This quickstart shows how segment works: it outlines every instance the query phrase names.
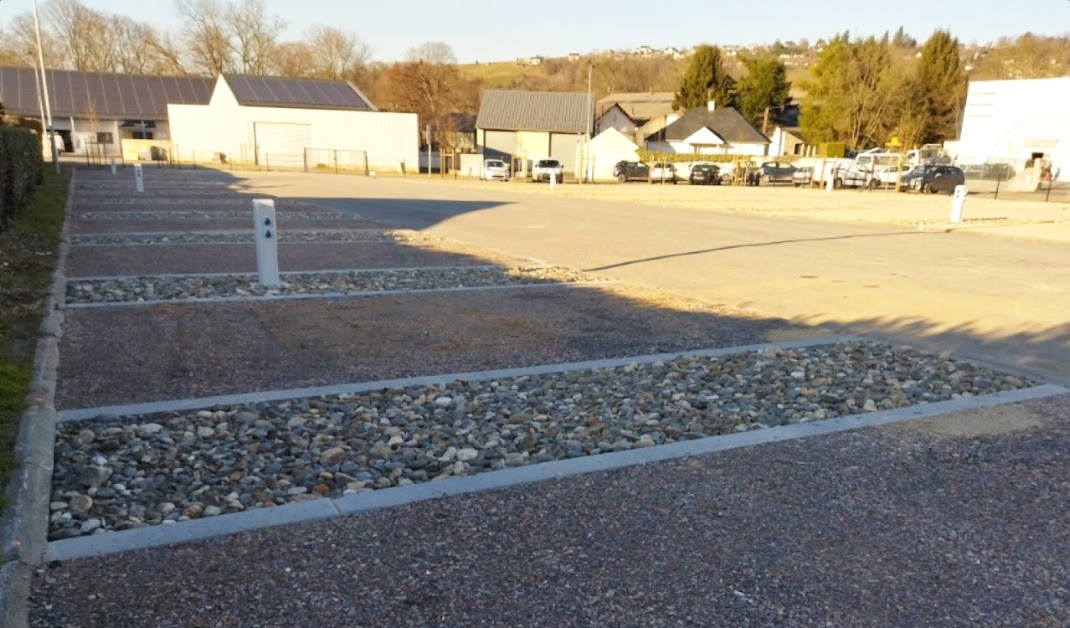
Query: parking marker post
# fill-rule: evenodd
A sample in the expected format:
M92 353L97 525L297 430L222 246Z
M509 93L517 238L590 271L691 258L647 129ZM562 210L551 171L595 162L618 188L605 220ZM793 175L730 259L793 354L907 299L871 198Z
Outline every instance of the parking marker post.
M957 185L954 190L950 220L951 223L959 223L961 222L968 190L965 185Z
M253 215L258 278L258 282L265 287L278 287L280 283L277 248L278 237L274 199L253 199Z

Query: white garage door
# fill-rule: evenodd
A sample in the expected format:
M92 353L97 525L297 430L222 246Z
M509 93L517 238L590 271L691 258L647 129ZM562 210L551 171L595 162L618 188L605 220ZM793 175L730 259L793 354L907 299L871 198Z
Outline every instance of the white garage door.
M309 147L310 137L310 125L300 124L256 122L254 126L256 146L257 164L262 166L297 167L304 167L304 150Z

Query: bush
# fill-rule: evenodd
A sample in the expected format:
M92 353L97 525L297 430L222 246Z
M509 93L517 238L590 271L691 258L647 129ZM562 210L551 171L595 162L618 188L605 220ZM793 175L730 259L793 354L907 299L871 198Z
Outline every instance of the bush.
M32 199L35 188L43 180L43 163L40 146L36 135L24 128L8 127L0 127L0 231L5 231L15 215L26 209Z
M726 154L678 153L665 153L640 149L638 153L641 160L646 163L664 162L669 163L689 163L699 161L704 161L716 163L733 163L739 161L747 162L753 161L759 164L769 161L794 162L801 157L795 155L777 156L761 156Z

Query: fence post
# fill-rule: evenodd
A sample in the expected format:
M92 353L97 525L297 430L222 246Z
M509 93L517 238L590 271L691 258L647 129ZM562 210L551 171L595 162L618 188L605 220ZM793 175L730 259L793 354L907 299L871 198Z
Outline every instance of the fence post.
M265 151L264 156L265 166L265 170L269 172L270 172L269 154Z
M338 150L334 148L333 152L334 166L334 172L336 175L339 173L338 160Z
M1002 179L1002 168L1001 171L997 173L997 182L994 196L994 200L999 198L998 197L1001 183Z
M303 149L303 160L304 172L308 174L308 149L307 147Z
M369 168L369 163L368 158L367 151L363 151L364 172L365 176L369 176L370 171Z
M1045 203L1049 202L1050 197L1052 188L1054 183L1054 176L1049 167L1047 172L1048 182L1049 183L1045 198Z

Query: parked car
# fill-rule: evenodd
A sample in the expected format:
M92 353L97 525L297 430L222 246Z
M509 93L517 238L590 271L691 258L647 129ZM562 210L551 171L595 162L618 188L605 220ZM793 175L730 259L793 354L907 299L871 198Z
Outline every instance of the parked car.
M654 164L650 171L649 178L651 183L664 182L675 184L677 183L677 177L675 165L671 163L665 163L659 162Z
M560 161L555 159L542 159L535 162L532 169L532 177L534 182L549 182L553 176L557 182L563 182L564 168Z
M620 161L614 167L613 174L620 182L635 181L648 181L650 174L650 167L646 163L634 161Z
M792 174L792 184L796 187L810 186L813 180L813 172L814 170L812 166L797 167Z
M696 168L702 166L712 166L720 170L720 166L711 161L696 161L681 165L677 169L678 175L682 178L690 178L692 171Z
M944 192L951 194L958 185L964 185L966 180L965 173L959 167L938 165L936 166L921 166L910 171L904 178L904 189L930 193Z
M688 179L690 184L695 185L721 185L721 175L718 166L711 164L695 164L690 169L690 173Z
M486 180L500 179L504 181L508 181L510 177L510 166L502 160L494 159L487 159L484 163L484 167L482 173L482 178Z
M768 185L776 183L792 183L795 168L792 164L784 162L769 161L762 164L759 169L758 176L759 183L762 185Z
M750 186L758 185L758 180L760 168L754 161L743 162L738 161L731 164L731 170L726 171L722 170L721 180L723 185L731 185L744 184Z

